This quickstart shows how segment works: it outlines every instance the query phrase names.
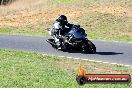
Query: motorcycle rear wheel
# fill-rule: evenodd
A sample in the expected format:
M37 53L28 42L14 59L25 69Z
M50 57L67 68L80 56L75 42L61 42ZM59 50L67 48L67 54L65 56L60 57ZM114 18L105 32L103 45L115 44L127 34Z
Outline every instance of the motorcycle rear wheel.
M82 52L84 53L95 54L96 52L96 48L94 44L89 40L85 41L82 45Z
M88 52L91 54L95 54L96 52L96 47L89 39L88 42Z

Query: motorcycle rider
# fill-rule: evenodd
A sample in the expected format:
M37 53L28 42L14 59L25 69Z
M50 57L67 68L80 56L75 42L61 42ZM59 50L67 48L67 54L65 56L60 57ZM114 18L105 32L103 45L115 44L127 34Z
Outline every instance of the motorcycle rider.
M60 15L56 20L53 25L54 31L55 29L54 33L55 37L54 35L55 42L57 46L58 49L61 49L61 39L60 41L61 36L64 36L69 30L70 32L70 30L73 25L73 24L68 23L67 18L65 15Z

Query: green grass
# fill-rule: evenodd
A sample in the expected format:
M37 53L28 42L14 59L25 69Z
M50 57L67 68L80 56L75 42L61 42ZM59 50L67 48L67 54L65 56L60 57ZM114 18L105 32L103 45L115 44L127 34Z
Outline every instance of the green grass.
M87 71L87 73L115 73L113 72L132 74L132 68L114 65L105 64L92 62L87 61L75 60L64 58L55 57L44 55L39 53L29 52L16 51L4 50L0 50L0 87L5 88L29 88L80 88L80 87L76 82L75 78L77 73L76 70L79 64L81 64ZM81 87L82 88L130 88L132 87L132 83L128 84L88 84Z
M112 0L114 1L110 0L57 0L53 1L55 5L56 3L59 4L65 5L69 6L67 5L72 6L70 5L77 7L93 7L106 6L126 6L131 7L132 1L130 0Z
M0 33L2 34L6 33L10 33L11 32L11 28L0 28Z
M78 1L79 0L55 0L55 2L63 4L72 4Z
M46 29L50 26L44 25L39 24L37 25L29 25L18 27L6 27L0 28L0 34L7 34L20 35L36 35L37 37L37 35L41 36L39 35L43 36L48 35L48 33Z
M95 12L94 13L90 12L86 14L81 17L80 17L76 19L75 18L75 22L77 22L81 24L82 26L83 27L84 27L90 38L94 39L107 40L123 41L132 41L132 35L127 35L126 33L132 32L131 28L132 24L126 21L129 19L132 19L129 17L123 17L115 16L110 14L106 14Z

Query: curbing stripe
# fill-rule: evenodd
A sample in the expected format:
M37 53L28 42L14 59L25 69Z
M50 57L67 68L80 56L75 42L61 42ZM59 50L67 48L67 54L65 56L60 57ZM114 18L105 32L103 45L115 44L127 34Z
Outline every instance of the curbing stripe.
M132 66L128 65L121 64L113 63L106 62L93 60L85 59L75 58L69 57L65 57L64 55L64 57L69 59L70 58L74 59L78 59L87 61L94 62L107 64L116 65L128 67L131 67L132 69Z
M72 57L67 57L68 59L72 59Z
M109 64L117 65L117 63L111 63Z
M95 60L89 60L87 61L95 62Z
M79 58L72 58L75 59L81 59Z
M103 61L96 61L94 62L100 63Z
M110 62L101 62L104 63L108 64Z
M125 65L123 66L130 67L130 65L129 65Z
M92 60L86 59L76 58L63 56L59 56L57 57L64 58L72 59L79 60L77 59L82 60L93 62L101 63L108 64L121 66L130 67L132 68L132 66L130 65L126 65L122 64L112 63L100 61ZM51 56L47 54L42 54L43 56L48 55L46 56ZM57 55L51 55L53 57Z
M89 59L83 59L81 60L86 60L87 61Z

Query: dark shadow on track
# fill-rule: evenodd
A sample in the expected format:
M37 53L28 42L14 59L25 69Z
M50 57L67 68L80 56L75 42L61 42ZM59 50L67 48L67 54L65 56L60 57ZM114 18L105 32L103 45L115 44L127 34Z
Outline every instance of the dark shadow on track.
M111 52L96 52L96 54L103 55L114 55L123 54L123 53Z
M63 52L74 53L83 53L81 51L75 50L70 50L72 51L68 50L70 51L65 51Z
M113 55L124 54L124 53L111 52L97 52L94 54L103 55ZM84 53L83 53L80 51L73 50L75 51L71 50L73 51L64 51L62 52L74 53L80 53L84 54ZM86 53L85 54L89 54L90 53Z

